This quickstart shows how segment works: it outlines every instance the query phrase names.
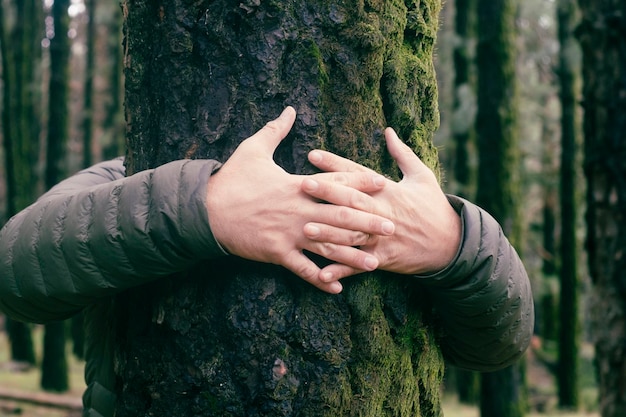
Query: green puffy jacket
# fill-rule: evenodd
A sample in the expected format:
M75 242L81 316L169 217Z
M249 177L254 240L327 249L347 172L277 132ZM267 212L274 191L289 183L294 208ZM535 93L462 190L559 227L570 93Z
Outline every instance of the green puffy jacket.
M62 182L43 195L38 201L9 220L0 232L0 309L14 319L39 323L68 318L85 308L87 342L85 379L88 387L84 396L85 416L113 417L115 402L111 331L111 295L190 267L195 263L227 255L211 234L205 202L208 181L220 163L208 160L180 160L126 178L122 158L98 164ZM455 260L443 270L433 275L412 277L430 289L437 309L445 330L441 349L449 362L461 367L482 371L495 370L511 364L522 355L530 341L534 319L533 304L529 281L522 263L495 220L483 210L460 198L449 196L449 200L462 218L463 238Z

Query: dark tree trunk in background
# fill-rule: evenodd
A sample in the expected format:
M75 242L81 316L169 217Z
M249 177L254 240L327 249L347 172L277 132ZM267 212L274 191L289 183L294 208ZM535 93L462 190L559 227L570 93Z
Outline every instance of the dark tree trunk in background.
M69 127L68 93L69 89L69 65L70 43L67 35L69 27L69 18L68 11L70 0L55 0L52 9L52 14L54 25L54 36L50 41L50 72L49 95L49 113L47 142L45 186L48 190L67 176L66 162L67 146Z
M455 0L455 23L456 43L453 54L455 75L454 82L454 115L452 123L452 131L454 135L454 147L453 170L454 177L458 190L457 194L466 198L472 195L475 179L472 174L470 159L471 140L473 140L475 108L476 104L475 83L471 75L474 55L472 40L475 34L474 22L475 16L475 0ZM480 392L480 378L477 372L459 369L455 369L456 387L460 403L473 404L478 403Z
M559 41L560 45L559 66L560 95L562 112L561 119L561 138L562 150L561 154L560 187L561 232L560 247L560 296L559 359L557 377L559 407L577 409L579 402L578 365L580 334L578 299L579 281L577 263L578 265L577 213L576 206L578 201L576 197L577 136L578 88L577 78L579 70L579 59L578 46L572 34L577 22L577 12L575 0L559 0L557 5Z
M391 124L431 166L436 165L437 157L431 140L438 121L432 54L438 23L439 1L383 1L351 6L323 1L212 2L210 8L178 0L169 2L126 0L123 4L126 28L126 103L128 127L128 173L132 173L182 157L227 159L238 144L280 113L286 105L293 105L299 113L295 128L276 154L277 162L291 172L312 172L305 155L312 148L323 147L393 175L397 173L383 147L382 128ZM119 417L143 415L320 416L440 416L439 390L444 365L426 314L428 304L420 290L406 278L375 273L346 280L344 292L336 297L322 293L280 268L230 258L191 270L186 278L176 277L118 297L118 375L121 381L117 413Z
M102 151L102 157L106 160L123 155L125 146L125 133L123 108L123 69L122 60L123 56L122 45L122 17L120 5L116 2L97 2L97 7L101 9L107 9L102 13L110 18L102 25L106 27L105 33L106 37L106 58L105 63L108 67L108 87L105 91L108 95L105 107L105 113L102 125L104 137Z
M70 327L70 332L72 343L72 352L75 357L81 360L85 358L85 344L84 313L82 312L75 315L77 316L72 317Z
M585 153L584 169L587 180L587 239L586 244L590 274L594 285L592 305L592 325L599 382L599 408L603 417L616 417L626 415L626 355L623 350L626 345L626 196L626 98L626 3L621 0L578 0L582 21L578 34L583 53L583 86Z
M66 321L59 321L45 324L44 341L44 350L41 368L41 388L47 391L64 392L69 389L68 366L66 358Z
M541 95L539 105L541 109L541 157L542 165L540 182L543 188L542 228L541 281L542 288L535 292L537 301L535 334L547 341L558 343L559 292L558 262L557 220L559 216L559 196L558 192L559 176L559 165L560 137L555 117L552 102L558 99L557 92L550 92ZM548 71L541 71L540 73L546 85L552 83L552 69Z
M55 0L52 9L52 14L54 25L54 36L50 42L50 70L48 135L47 142L45 186L49 189L67 176L66 159L69 123L68 95L69 85L69 66L70 44L68 36L69 22L68 11L70 0ZM69 385L67 363L65 348L66 342L66 335L65 322L53 322L45 325L45 332L43 352L41 387L46 390L60 392L67 391Z
M37 69L41 60L41 43L43 28L42 2L37 0L20 0L13 2L4 2L0 7L2 40L3 90L3 138L7 186L7 217L10 217L34 201L38 193L38 181L36 170L38 163L39 141L39 110L37 106L41 99L39 90ZM35 359L30 327L26 324L7 319L13 360L35 363ZM10 21L8 16L15 16Z
M470 150L474 132L476 100L475 91L475 83L472 76L472 66L474 54L472 41L475 35L474 21L475 17L475 6L476 0L455 0L455 18L456 46L454 50L455 88L454 106L455 110L452 128L454 135L454 163L453 168L454 176L459 188L458 194L466 198L470 196L473 178L470 160Z
M83 130L83 167L90 167L93 163L93 158L92 153L94 110L93 101L93 90L95 71L96 41L96 26L95 22L96 14L96 0L85 0L85 4L88 20L86 34L85 78L83 95L84 101L82 112L83 118L82 126Z
M29 324L13 320L6 316L5 321L5 326L10 339L11 355L11 361L20 362L32 365L36 365L36 361L31 329Z
M477 130L479 161L477 192L476 202L493 215L500 223L514 245L521 243L520 228L520 217L517 212L519 187L518 172L519 168L517 142L517 115L515 71L514 14L514 0L478 0L478 42L477 46L478 98ZM524 414L525 404L524 387L521 364L516 364L499 371L482 374L481 393L481 417L516 417Z
M558 289L556 259L557 248L555 239L556 229L557 192L555 184L546 184L544 194L544 203L542 213L543 225L542 229L544 254L542 263L543 285L540 301L540 308L539 325L536 330L544 339L556 342L558 339ZM549 172L554 173L551 169Z

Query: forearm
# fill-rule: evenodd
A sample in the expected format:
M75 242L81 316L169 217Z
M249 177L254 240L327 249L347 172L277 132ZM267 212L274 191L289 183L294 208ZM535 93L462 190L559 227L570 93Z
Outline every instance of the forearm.
M223 253L211 235L205 203L207 183L218 164L212 161L176 161L153 170L142 172L131 177L114 180L110 177L96 180L79 175L64 182L8 222L0 233L0 309L17 319L39 322L58 319L70 316L96 299L183 269L202 259L219 256Z
M482 371L496 370L511 364L521 356L529 344L532 333L534 318L533 302L529 281L524 267L517 254L504 235L497 222L488 214L473 204L457 199L450 199L462 215L463 223L463 241L455 261L442 271L436 274L420 278L429 288L433 296L436 311L443 324L442 350L450 362L461 367Z

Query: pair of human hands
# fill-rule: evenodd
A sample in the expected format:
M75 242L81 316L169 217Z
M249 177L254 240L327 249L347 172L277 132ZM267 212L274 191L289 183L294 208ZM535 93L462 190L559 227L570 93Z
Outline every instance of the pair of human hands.
M274 152L293 126L296 115L294 108L287 107L278 118L266 124L262 129L242 143L209 182L207 196L209 222L215 238L229 253L251 260L282 265L306 281L326 292L339 293L343 289L339 279L361 272L379 269L404 274L421 274L442 269L452 260L457 251L461 236L460 218L448 202L433 173L397 136L391 127L384 132L388 149L405 177L396 183L361 165L326 151L314 150L309 153L309 161L324 172L308 176L288 174L272 160ZM331 264L321 268L305 255L305 250L331 260Z

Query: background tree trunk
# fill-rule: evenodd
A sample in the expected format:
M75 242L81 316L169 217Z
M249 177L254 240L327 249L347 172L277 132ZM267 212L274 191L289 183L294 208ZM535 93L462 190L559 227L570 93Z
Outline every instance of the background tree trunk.
M178 0L168 2L127 0L123 3L126 31L126 94L129 150L126 169L132 173L182 157L227 159L237 145L290 104L298 110L298 119L288 139L276 152L276 161L290 172L311 173L305 154L312 148L322 147L397 177L397 172L383 146L382 129L389 124L436 170L437 158L431 139L438 122L435 78L431 62L440 6L437 0L414 2L388 1L351 5L321 1L213 2L209 9ZM118 301L118 372L121 380L117 416L155 415L310 416L439 416L439 392L443 368L422 290L406 278L375 273L346 280L344 293L332 297L311 287L281 268L229 258L202 267L178 277L122 295Z
M514 22L515 2L511 0L478 0L478 42L477 49L478 99L477 130L479 161L477 192L476 202L498 220L514 245L521 243L520 220L518 213L518 199L519 189L518 172L519 168L517 142L517 107L516 100ZM499 371L482 374L481 393L481 417L516 417L524 414L525 404L524 386L520 364L516 364Z
M93 140L94 112L93 98L94 92L95 63L96 51L96 0L85 0L85 6L87 10L87 18L86 39L85 74L84 89L83 93L84 101L82 114L83 118L82 126L83 130L83 167L90 167L93 162L93 148L92 144Z
M40 113L37 105L40 101L39 91L36 87L38 80L37 69L41 59L41 35L43 30L42 3L36 0L20 0L12 2L0 4L0 14L2 38L3 92L3 140L6 171L7 191L7 217L10 217L34 201L38 193L38 179L35 171L38 164L39 140L39 119ZM35 364L35 358L30 326L7 318L7 327L11 345L12 359ZM15 20L8 18L15 15Z
M587 236L586 245L589 269L593 284L592 317L599 385L600 410L603 417L626 416L626 356L623 351L626 344L626 241L626 157L626 43L626 2L619 0L578 0L582 21L578 31L579 38L583 53L583 86L585 153L584 169L587 180Z
M57 392L64 392L69 389L68 366L66 355L66 321L56 321L45 325L44 339L43 342L44 347L43 358L41 366L41 378L40 385L43 390Z
M66 159L69 124L68 94L69 86L69 65L70 45L68 36L69 22L68 8L70 0L55 0L51 10L54 23L54 36L50 42L50 72L49 95L49 112L45 180L46 189L51 188L67 176ZM67 391L69 385L67 363L65 347L66 343L66 330L64 321L45 324L45 331L42 366L41 387L46 390L60 392Z
M125 130L123 106L123 75L122 24L122 17L120 5L107 2L98 2L97 7L105 12L97 14L100 18L103 14L109 17L104 23L106 44L105 50L106 62L108 66L107 89L108 96L106 102L102 127L104 135L102 155L105 160L114 158L124 154L125 144Z
M576 232L577 228L576 168L578 161L577 154L577 137L578 87L577 78L579 70L579 56L578 47L573 36L573 32L577 23L577 12L575 0L559 0L557 8L560 49L559 64L560 95L562 112L561 121L561 142L562 146L560 176L560 200L561 222L560 257L560 299L559 354L557 380L560 407L577 409L579 401L578 369L580 336L578 297L580 282L578 274L578 249Z
M459 195L466 198L470 196L475 184L475 177L472 172L470 152L474 133L476 101L476 90L475 81L472 76L475 51L474 52L476 0L456 0L455 14L456 44L454 49L455 91L453 128L454 138L454 163L453 167L454 177L459 188Z
M455 0L455 24L456 42L453 54L455 75L454 80L454 114L452 124L454 139L453 175L458 189L457 195L467 198L472 195L475 188L475 176L472 171L470 151L473 147L475 119L476 97L475 92L476 88L475 81L472 76L474 64L475 14L475 0ZM476 404L480 397L480 375L476 372L455 368L456 389L460 403Z

